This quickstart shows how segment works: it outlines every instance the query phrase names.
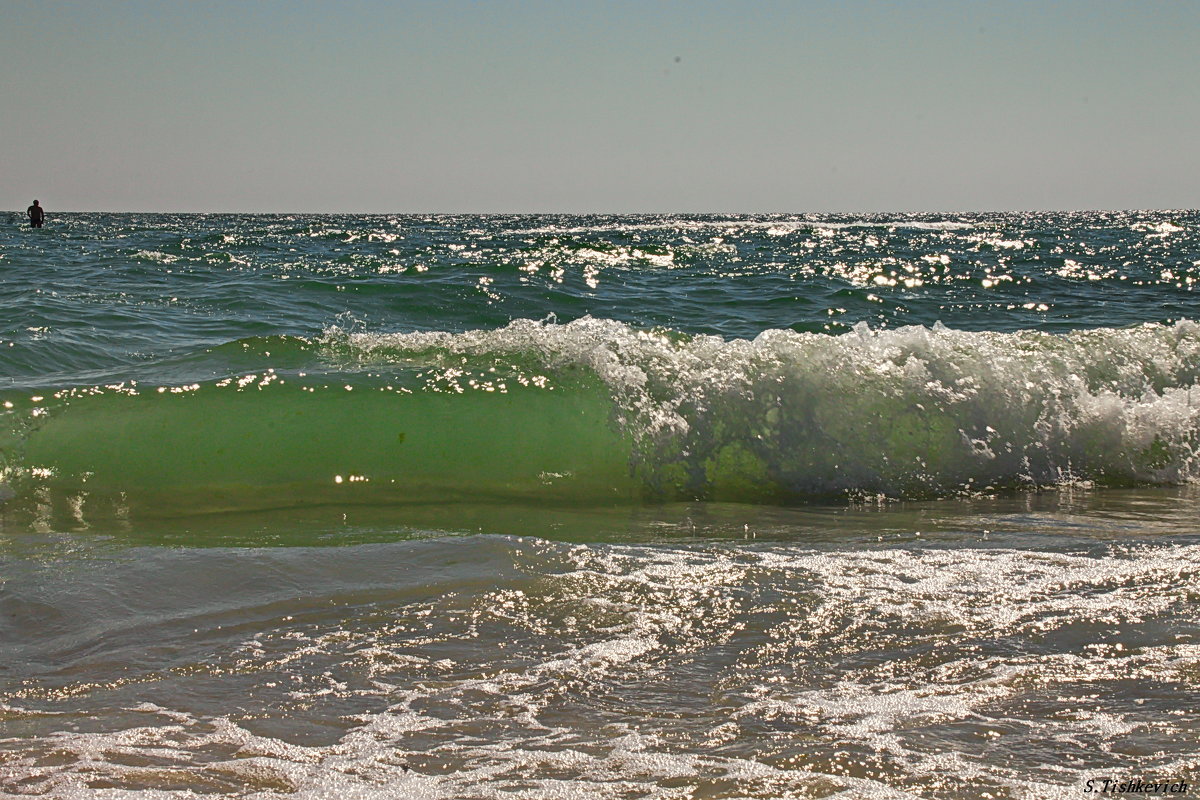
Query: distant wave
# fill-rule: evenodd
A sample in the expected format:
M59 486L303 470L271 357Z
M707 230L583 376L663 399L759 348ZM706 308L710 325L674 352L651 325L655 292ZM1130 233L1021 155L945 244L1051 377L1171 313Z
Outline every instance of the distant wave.
M874 331L863 325L839 337L771 330L750 341L642 330L615 321L585 318L561 326L521 319L501 329L460 333L352 333L330 328L319 340L272 345L286 367L179 386L78 387L37 399L9 392L3 478L20 503L51 503L89 513L178 513L235 508L343 502L437 502L478 499L604 504L689 499L781 503L842 496L928 497L1086 482L1104 486L1189 483L1200 477L1200 326L1193 322L1053 334L954 331L940 326Z
M509 234L544 235L570 235L632 231L690 230L697 231L729 229L742 230L759 229L781 232L807 231L812 229L891 228L922 230L967 230L977 227L976 222L893 218L865 219L844 221L804 218L756 219L693 219L685 217L670 217L660 220L631 223L622 218L609 223L602 222L586 225L548 225L510 230Z

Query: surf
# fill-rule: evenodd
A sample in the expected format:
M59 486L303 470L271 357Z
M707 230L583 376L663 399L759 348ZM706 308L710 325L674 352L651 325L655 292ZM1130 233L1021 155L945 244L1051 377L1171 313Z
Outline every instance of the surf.
M563 324L520 319L498 330L398 333L328 329L320 336L285 349L274 368L262 342L229 343L196 362L212 372L228 354L229 375L187 381L78 386L40 394L6 391L0 456L9 507L56 506L77 517L164 515L310 505L447 503L485 501L603 506L690 500L782 504L861 497L926 498L1082 484L1101 486L1178 485L1196 481L1200 467L1200 327L1190 321L1058 334L955 331L940 325L878 330L861 325L841 337L772 329L751 340L689 334L588 317ZM258 350L256 371L233 371L248 366L246 352Z

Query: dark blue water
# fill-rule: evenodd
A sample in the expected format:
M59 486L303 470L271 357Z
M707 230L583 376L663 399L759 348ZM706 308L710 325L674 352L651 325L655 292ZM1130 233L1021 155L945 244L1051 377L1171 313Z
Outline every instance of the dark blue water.
M157 358L254 336L313 336L339 321L379 332L492 329L519 318L569 321L588 315L633 325L748 339L770 329L840 334L861 321L876 329L942 323L957 330L1054 331L1172 321L1192 317L1200 236L1195 212L1105 213L912 216L594 217L530 216L260 216L76 214L56 216L51 227L36 231L9 225L0 230L0 301L11 310L1 333L7 349L0 376L29 378L54 372L70 382L72 370L144 364Z

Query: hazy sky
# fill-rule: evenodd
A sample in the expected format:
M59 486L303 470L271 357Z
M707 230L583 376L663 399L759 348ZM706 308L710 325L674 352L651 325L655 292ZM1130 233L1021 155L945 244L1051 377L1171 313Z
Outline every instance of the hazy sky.
M0 207L23 209L35 196L53 210L303 211L838 211L1141 208L1193 208L1200 205L1200 2L970 2L617 2L373 2L233 2L0 0Z

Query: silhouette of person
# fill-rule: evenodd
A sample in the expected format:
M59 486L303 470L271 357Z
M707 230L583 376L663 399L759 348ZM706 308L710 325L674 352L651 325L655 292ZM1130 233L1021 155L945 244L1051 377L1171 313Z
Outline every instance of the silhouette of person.
M35 199L32 205L26 210L30 221L31 228L39 228L43 227L44 219L44 209L40 206L39 201Z

